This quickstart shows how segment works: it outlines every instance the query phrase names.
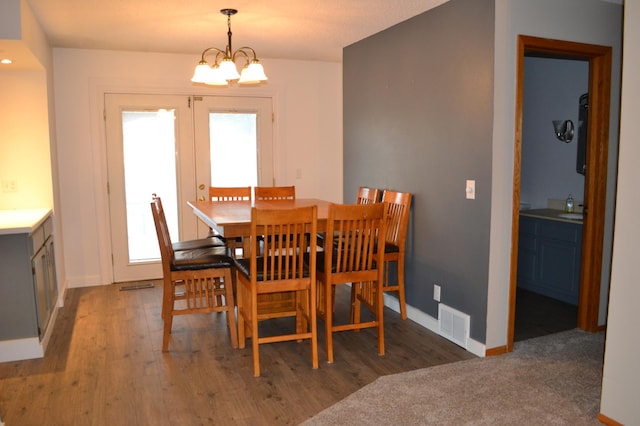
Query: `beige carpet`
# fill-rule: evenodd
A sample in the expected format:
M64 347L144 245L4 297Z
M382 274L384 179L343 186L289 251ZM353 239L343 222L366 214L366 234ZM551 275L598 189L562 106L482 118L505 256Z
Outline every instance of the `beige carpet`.
M569 331L516 343L513 353L500 356L465 361L382 377L308 420L305 425L478 425L600 425L596 419L599 409L605 333L588 333L577 330Z

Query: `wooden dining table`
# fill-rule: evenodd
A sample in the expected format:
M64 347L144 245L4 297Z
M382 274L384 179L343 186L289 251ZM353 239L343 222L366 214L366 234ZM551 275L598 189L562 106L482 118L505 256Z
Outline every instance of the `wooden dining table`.
M186 203L192 208L195 215L207 225L226 238L244 237L246 242L251 233L251 211L253 207L269 209L288 209L316 205L318 216L318 232L325 231L330 201L308 198L310 199L278 200L229 201L214 202L210 201L190 201Z
M188 201L187 204L193 209L193 213L211 228L217 230L224 238L245 237L251 236L251 208L256 207L266 209L289 209L301 207L318 206L318 231L322 232L326 229L329 210L330 201L313 198L300 198L293 200L264 200L242 201Z

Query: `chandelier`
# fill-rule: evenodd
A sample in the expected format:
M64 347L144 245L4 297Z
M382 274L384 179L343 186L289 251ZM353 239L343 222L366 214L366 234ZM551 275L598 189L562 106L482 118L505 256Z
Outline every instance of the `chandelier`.
M196 68L191 81L195 83L201 83L209 85L226 86L236 81L240 84L258 84L267 80L263 67L257 58L254 50L250 47L242 47L233 52L232 47L231 16L236 14L238 11L234 9L223 9L219 12L227 16L228 32L228 43L225 50L214 47L209 47L202 52L201 59ZM241 73L238 73L235 62L239 58L244 58L245 63ZM210 54L215 54L213 65L209 65L204 57Z

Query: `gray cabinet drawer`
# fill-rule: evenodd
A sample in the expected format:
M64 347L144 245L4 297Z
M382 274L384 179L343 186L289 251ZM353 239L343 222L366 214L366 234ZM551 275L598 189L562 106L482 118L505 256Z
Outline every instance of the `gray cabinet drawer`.
M582 225L550 220L539 220L539 228L538 235L541 237L560 241L564 241L572 243L576 243L580 238L582 231Z

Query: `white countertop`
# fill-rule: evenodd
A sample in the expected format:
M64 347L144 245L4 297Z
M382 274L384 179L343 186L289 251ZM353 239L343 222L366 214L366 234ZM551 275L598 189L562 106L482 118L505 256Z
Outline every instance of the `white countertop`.
M545 219L565 222L577 224L583 224L583 217L581 212L577 212L574 217L567 217L567 214L563 210L559 210L546 208L547 209L542 209L520 210L520 215Z
M40 209L7 210L0 210L0 234L11 234L30 233L41 224L42 224L51 212L51 208L44 208Z

